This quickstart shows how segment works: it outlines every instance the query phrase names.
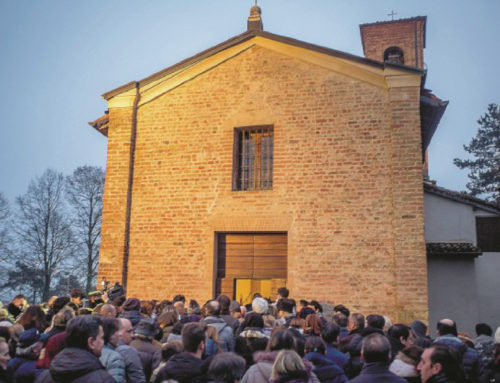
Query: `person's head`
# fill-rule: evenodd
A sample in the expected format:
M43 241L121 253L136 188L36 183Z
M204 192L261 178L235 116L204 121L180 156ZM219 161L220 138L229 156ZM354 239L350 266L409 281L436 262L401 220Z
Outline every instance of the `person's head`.
M117 311L114 305L110 304L105 304L101 306L100 311L100 315L104 317L112 318L116 318L117 312Z
M306 300L303 299L299 300L299 309L301 309L308 306L309 304L310 303Z
M57 299L53 302L52 307L52 309L54 313L57 313L63 308L70 302L70 298L66 296L62 296L62 297L55 298Z
M184 348L182 341L178 340L174 340L176 341L170 341L164 344L163 344L161 352L162 360L164 362L168 361L171 357L182 352Z
M268 304L267 300L261 297L257 297L253 299L252 304L252 311L262 315L267 314L268 310Z
M334 313L340 312L348 318L350 315L350 310L345 306L341 304L337 305L336 305L333 310L334 310Z
M306 317L305 321L304 332L307 334L319 336L321 332L323 326L323 322L321 317L317 314L310 314Z
M102 318L103 335L104 343L106 344L110 344L116 347L118 344L119 339L116 333L117 333L120 327L120 320L113 318Z
M13 299L11 303L15 306L20 310L22 311L26 306L27 305L27 301L26 297L22 294L17 294Z
M82 300L84 296L84 295L81 289L79 288L72 288L70 292L71 301L80 306L82 305Z
M72 309L68 308L64 308L60 310L57 314L54 315L53 320L53 326L62 329L66 328L67 323L73 318L75 317L75 313Z
M180 301L181 302L185 303L186 299L184 295L179 294L175 296L174 297L172 301L172 304L176 304L175 303Z
M280 289L279 287L277 291L278 299L283 298L288 298L289 296L289 290L285 287L281 287Z
M246 363L242 357L232 352L224 352L215 356L209 365L208 374L210 380L216 383L235 383L240 381L245 373Z
M157 335L159 330L156 325L156 322L152 319L148 318L144 318L139 321L136 327L134 332L135 336L143 340L150 341Z
M239 302L233 300L230 304L229 309L230 314L234 316L238 316L241 315L241 306L239 303Z
M453 320L449 319L441 319L437 324L437 331L440 336L449 335L451 335L458 336L456 324Z
M421 321L419 320L414 320L409 326L415 333L415 335L419 338L421 338L426 337L427 331L427 325Z
M205 348L205 335L206 327L203 323L197 322L192 322L184 325L181 332L183 345L185 350L190 353L195 354L201 358L202 353Z
M152 301L141 301L141 304L140 313L148 317L151 317L154 311L155 305L156 304Z
M295 349L295 344L293 335L287 330L283 329L279 329L272 333L267 345L266 350L269 351L275 351L284 349L288 349L292 350Z
M215 299L219 302L220 306L220 311L221 315L229 315L229 307L231 302L228 296L223 294L221 294Z
M312 300L310 303L310 307L311 305L316 313L321 313L323 312L323 308L321 304L317 301L316 300Z
M189 316L190 315L199 315L201 314L201 310L200 306L196 300L192 299L189 302L187 310Z
M77 316L69 321L66 327L66 343L67 347L73 347L87 350L100 357L104 342L103 336L104 334L100 319L95 316L85 315L83 316Z
M5 338L0 337L0 370L7 370L7 366L8 362L11 358L9 352L9 347L8 343Z
M492 328L487 324L485 323L478 323L477 325L476 323L475 329L477 336L484 335L488 336L492 336L493 332Z
M280 381L279 378L291 376L304 381L309 381L306 367L301 357L293 350L281 350L278 354L274 362L271 375L271 381Z
M206 303L204 307L205 316L219 316L220 314L220 306L219 302L215 300L211 300Z
M325 354L326 352L325 344L321 338L317 336L310 336L306 338L305 347L305 351L306 353L315 352L321 354Z
M175 325L179 320L178 321L178 316L176 312L164 312L158 317L157 322L158 324L161 329Z
M52 309L53 305L53 304L58 297L59 296L54 295L50 297L47 302L50 309Z
M321 338L328 344L332 344L336 342L339 334L340 330L339 326L334 323L328 322L323 327L321 331Z
M185 305L184 301L178 300L180 301L176 301L173 305L176 310L179 314L179 315L183 315L185 311Z
M392 338L397 339L401 344L406 345L409 337L410 335L410 331L409 327L403 324L393 324L395 325L391 326L389 330L387 335Z
M264 321L262 315L259 314L255 312L251 312L245 316L242 327L245 328L263 328L264 326Z
M391 351L391 347L388 339L384 336L375 332L374 334L369 335L363 339L362 344L361 354L362 360L366 363L375 363L388 364L390 361Z
M365 325L365 318L363 314L359 313L354 313L349 317L348 324L348 329L351 331L356 330L360 330L364 329Z
M385 320L383 316L381 315L375 314L371 314L366 317L366 322L368 327L376 328L381 330L383 329L385 324Z
M119 327L117 333L116 331L116 335L119 341L126 345L130 344L133 338L134 329L130 321L130 320L123 318L118 318L119 323Z
M433 344L432 346L424 350L417 368L420 374L422 382L425 383L429 381L434 375L442 374L451 380L460 380L462 369L461 371L460 359L456 351L443 344Z
M29 307L22 313L17 322L23 326L25 330L35 328L42 333L46 329L48 325L47 323L45 314L39 305L34 305Z
M346 317L343 313L339 312L335 312L333 316L333 320L339 327L346 328L348 324L348 317Z
M127 298L121 307L122 307L123 311L139 311L141 307L141 303L139 299L135 298Z
M283 298L278 302L277 307L280 313L280 316L284 316L293 313L293 309L296 303L292 300L287 298Z

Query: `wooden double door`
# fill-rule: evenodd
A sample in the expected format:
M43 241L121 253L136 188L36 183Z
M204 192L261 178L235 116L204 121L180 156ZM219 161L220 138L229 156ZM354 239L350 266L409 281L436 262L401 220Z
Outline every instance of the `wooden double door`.
M224 294L244 304L248 303L255 292L259 292L264 296L268 295L274 299L278 288L286 285L287 271L287 233L218 233L217 238L217 261L216 294Z

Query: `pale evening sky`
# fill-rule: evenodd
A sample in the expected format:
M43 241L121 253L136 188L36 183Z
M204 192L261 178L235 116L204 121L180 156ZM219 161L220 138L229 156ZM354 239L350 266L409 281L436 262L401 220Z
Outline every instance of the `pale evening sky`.
M133 80L138 80L245 31L252 0L91 0L81 1L59 0L0 0L0 113L1 117L0 160L0 189L12 203L15 197L25 192L30 180L50 167L68 174L78 166L85 164L106 166L106 138L86 124L99 117L107 107L100 94ZM477 130L476 120L485 112L489 103L500 102L500 88L498 40L500 36L500 1L430 0L414 1L388 0L260 0L265 30L297 39L362 56L359 24L391 19L387 14L394 10L397 19L427 15L427 45L423 56L428 69L426 86L450 103L430 146L430 175L439 185L456 190L463 190L467 181L466 173L452 165L453 158L466 156L461 146L469 142Z

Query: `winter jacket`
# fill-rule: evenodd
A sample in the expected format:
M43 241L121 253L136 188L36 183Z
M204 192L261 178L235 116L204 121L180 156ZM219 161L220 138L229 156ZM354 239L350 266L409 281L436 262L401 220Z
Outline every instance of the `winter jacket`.
M186 352L182 352L169 359L165 366L159 372L154 382L156 383L160 383L165 380L172 379L180 383L199 383L207 381L206 375L208 368L207 362L194 356L190 353Z
M481 335L474 339L475 346L474 347L478 354L481 366L485 367L489 364L494 360L495 348L495 344L494 339L490 336L485 335Z
M255 363L247 370L242 379L240 383L255 383L268 382L270 379L272 371L272 367L279 351L273 351L271 352L258 352L254 355L254 359Z
M118 383L126 383L125 361L122 355L116 351L114 345L108 344L103 347L99 360L108 372L115 380Z
M230 315L220 315L221 318L233 329L233 333L235 333L237 330L240 324L240 322L235 318Z
M258 351L264 351L267 345L269 338L263 333L262 329L254 328L247 328L242 331L235 341L235 346L234 351L245 359L247 368L248 367L253 364L253 354Z
M160 364L161 360L161 349L158 348L150 342L139 338L135 338L130 344L131 347L135 348L138 352L141 362L146 380L148 382L154 369Z
M12 375L13 382L26 383L31 383L35 380L36 376L36 362L38 355L33 354L32 349L34 345L25 348L17 347L16 352L16 357L12 359L8 362L8 368Z
M407 383L405 379L401 378L389 371L388 366L380 363L366 363L363 367L360 374L356 377L348 382L351 383Z
M477 382L480 374L479 356L476 350L465 345L459 338L449 334L438 337L435 339L434 343L444 344L456 350L462 357L462 363L464 371L465 377L465 382Z
M128 383L146 383L146 380L141 361L138 351L134 348L128 345L124 345L117 346L116 351L120 353L124 359L125 363L126 381Z
M326 357L331 360L342 368L346 365L349 360L349 357L338 350L335 346L331 344L327 344L326 347Z
M403 349L404 349L405 345L402 344L399 339L389 336L386 338L389 340L391 347L391 359L394 359L399 352Z
M326 356L316 352L309 352L304 356L304 360L310 361L313 365L313 372L322 383L343 383L347 381L347 377L345 376L342 368Z
M221 349L225 352L234 350L234 341L235 343L233 330L221 317L213 316L208 316L201 320L208 325L216 327L218 332L219 342Z
M400 377L404 378L408 382L417 383L421 381L419 373L417 370L415 365L411 363L408 357L401 353L400 352L389 366L389 371Z
M37 383L114 383L115 381L111 376L104 368L97 357L89 351L79 348L66 348L55 356L51 364L50 369L41 374L35 381Z

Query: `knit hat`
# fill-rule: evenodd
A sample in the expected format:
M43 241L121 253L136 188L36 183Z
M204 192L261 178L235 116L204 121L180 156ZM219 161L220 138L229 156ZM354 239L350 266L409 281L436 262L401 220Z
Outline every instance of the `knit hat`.
M266 314L268 310L268 303L264 298L256 297L252 302L252 311L261 314Z
M495 335L494 337L495 341L496 344L500 344L500 328L499 326L496 330Z
M145 318L146 319L141 319L137 326L135 330L135 334L138 335L142 335L151 338L155 337L158 332L155 321L151 319Z

